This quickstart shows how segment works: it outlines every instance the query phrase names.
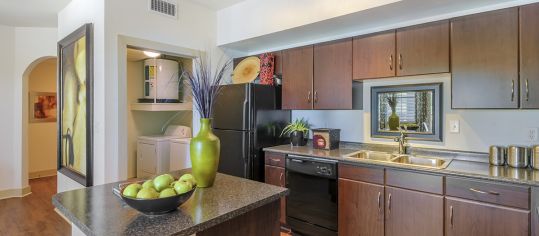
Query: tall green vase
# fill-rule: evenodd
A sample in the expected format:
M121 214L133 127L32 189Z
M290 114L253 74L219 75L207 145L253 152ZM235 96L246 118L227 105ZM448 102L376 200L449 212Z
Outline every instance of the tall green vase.
M190 156L192 167L192 173L197 183L197 187L205 188L213 185L218 168L220 152L220 141L218 137L213 134L211 126L211 119L203 118L200 121L200 130L196 137L192 138L190 144Z
M400 125L400 119L396 112L392 111L392 113L389 117L388 122L388 124L390 131L394 131L398 130L398 129Z

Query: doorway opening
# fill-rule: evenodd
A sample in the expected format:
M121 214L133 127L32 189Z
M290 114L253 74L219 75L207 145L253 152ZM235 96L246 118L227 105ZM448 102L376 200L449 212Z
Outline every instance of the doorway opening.
M28 118L23 121L27 123L27 130L26 134L27 142L28 170L28 178L33 179L52 176L55 176L57 171L57 124L56 120L57 112L57 61L56 57L50 57L40 61L36 64L30 65L27 80L28 102L23 103L23 107L28 113Z

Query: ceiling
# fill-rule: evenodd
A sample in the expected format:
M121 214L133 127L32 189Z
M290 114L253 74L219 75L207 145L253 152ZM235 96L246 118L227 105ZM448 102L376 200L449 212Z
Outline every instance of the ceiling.
M67 5L72 0L0 0L0 25L4 25L20 27L57 27L57 13Z
M215 10L219 10L233 5L240 2L242 2L245 0L191 0L191 1L205 6Z

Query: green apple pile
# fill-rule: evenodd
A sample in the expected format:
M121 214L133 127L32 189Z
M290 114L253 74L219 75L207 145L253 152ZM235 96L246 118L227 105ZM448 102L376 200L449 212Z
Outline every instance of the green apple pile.
M173 176L169 174L165 174L157 176L153 179L148 180L141 184L137 183L129 184L122 192L123 196L128 197L140 199L152 199L169 197L182 194L190 191L196 186L196 182L194 178L191 174L185 174L181 176L178 180L175 180Z

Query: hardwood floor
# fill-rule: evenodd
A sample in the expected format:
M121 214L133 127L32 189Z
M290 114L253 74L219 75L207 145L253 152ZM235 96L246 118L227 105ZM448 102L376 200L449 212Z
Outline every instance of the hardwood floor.
M29 180L32 192L30 195L22 198L15 198L0 200L0 235L8 235L12 236L19 235L71 235L71 226L60 216L55 212L51 200L52 196L56 193L56 176Z

